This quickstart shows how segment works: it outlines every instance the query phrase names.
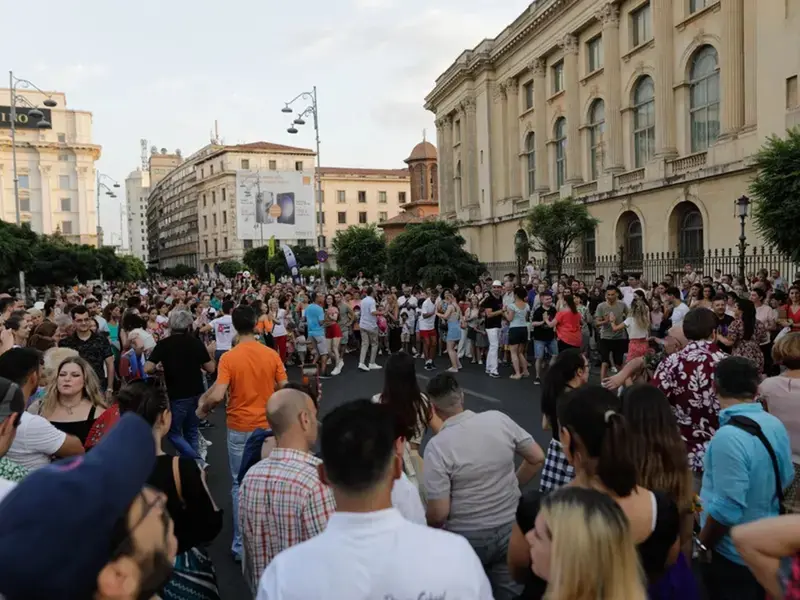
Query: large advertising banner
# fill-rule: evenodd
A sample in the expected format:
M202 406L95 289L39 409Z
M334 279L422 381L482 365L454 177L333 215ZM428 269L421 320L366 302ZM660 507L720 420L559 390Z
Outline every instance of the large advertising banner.
M296 171L279 172L275 171L260 172L248 171L237 171L236 182L236 205L238 238L242 240L259 240L274 237L280 240L308 239L313 240L315 236L314 199L313 176L308 173Z

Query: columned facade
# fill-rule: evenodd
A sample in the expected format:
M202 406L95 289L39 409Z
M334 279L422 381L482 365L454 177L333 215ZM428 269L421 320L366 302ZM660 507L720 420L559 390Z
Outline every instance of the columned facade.
M508 165L507 171L509 196L514 199L522 198L524 193L527 198L527 190L523 191L521 186L520 167L520 148L521 148L519 116L519 83L515 78L510 78L505 82L506 100L506 121L507 141L506 145L508 154L506 165Z
M550 192L548 150L547 142L551 134L548 130L548 121L546 108L547 102L546 61L538 58L529 65L529 69L533 76L534 108L535 130L539 133L535 137L535 146L536 154L535 159L537 178L537 190L543 193Z
M619 10L617 6L609 2L601 7L596 16L602 22L602 40L604 59L604 71L607 82L605 100L605 119L606 123L604 141L605 162L606 170L613 173L624 170L623 153L623 132L621 116L621 93L620 38L620 25Z
M673 13L673 0L651 0L653 5L652 16L653 26L655 33L655 156L662 158L670 158L678 154L675 145L674 117L675 113L674 102L673 77L673 41L674 21L672 17Z
M744 95L744 0L721 0L721 12L723 21L721 47L721 69L722 93L726 100L722 106L722 133L725 137L734 135L743 127L745 118Z

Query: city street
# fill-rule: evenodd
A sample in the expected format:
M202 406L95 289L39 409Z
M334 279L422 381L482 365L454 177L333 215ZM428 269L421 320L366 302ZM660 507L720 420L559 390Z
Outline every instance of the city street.
M465 392L466 407L474 411L501 410L510 416L531 434L544 449L549 441L549 432L542 431L539 405L539 386L533 386L533 379L517 381L508 379L510 367L501 368L502 379L492 379L485 375L482 366L465 363L465 369L456 376ZM224 420L224 413L220 410L210 418L216 425L215 429L205 430L204 434L213 444L209 450L208 461L211 465L208 478L210 490L217 504L225 510L225 524L221 533L210 548L216 569L222 598L247 598L249 592L240 572L240 567L232 561L230 552L231 536L231 515L230 477L227 460ZM381 391L383 380L383 371L361 372L356 369L357 359L351 355L346 360L346 366L342 375L323 381L323 397L320 412L321 418L333 408L348 401L360 398L368 398ZM436 372L423 371L423 362L418 360L418 377L423 390L428 381ZM299 381L300 371L296 367L289 370L290 379ZM440 357L438 362L440 366L446 365L446 358ZM385 362L379 357L379 364Z

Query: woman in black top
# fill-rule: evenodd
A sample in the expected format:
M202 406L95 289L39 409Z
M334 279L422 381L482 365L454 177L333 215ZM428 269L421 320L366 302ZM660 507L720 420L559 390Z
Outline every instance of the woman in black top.
M152 426L157 449L156 466L147 483L167 494L167 508L174 522L174 532L178 542L178 554L173 575L162 592L162 599L194 598L208 600L219 599L214 568L205 547L221 532L223 511L217 507L208 490L204 473L192 459L168 455L161 450L161 441L169 430L171 423L170 403L166 395L160 387L149 382L140 380L132 382L122 389L118 395L120 412L137 412Z

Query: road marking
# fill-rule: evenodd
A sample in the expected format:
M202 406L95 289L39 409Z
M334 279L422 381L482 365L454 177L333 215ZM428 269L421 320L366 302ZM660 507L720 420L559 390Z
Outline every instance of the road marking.
M462 387L462 391L466 394L483 400L493 404L502 404L501 400L494 397L483 394L479 392L474 391L470 389ZM417 378L429 381L434 377L425 375L417 374Z

